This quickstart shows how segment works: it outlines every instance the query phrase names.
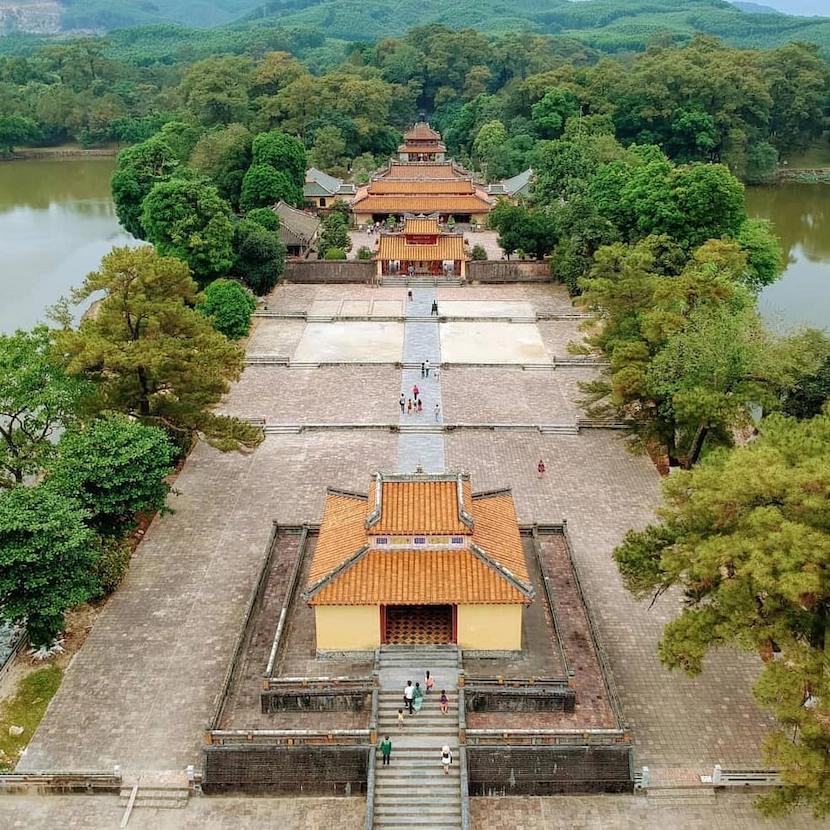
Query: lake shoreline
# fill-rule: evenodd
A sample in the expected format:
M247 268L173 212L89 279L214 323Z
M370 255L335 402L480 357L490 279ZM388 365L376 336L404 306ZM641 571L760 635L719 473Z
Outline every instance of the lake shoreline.
M62 159L93 157L116 157L123 147L86 148L74 147L55 147L53 148L30 148L16 151L10 154L0 154L0 162L26 161L57 158Z

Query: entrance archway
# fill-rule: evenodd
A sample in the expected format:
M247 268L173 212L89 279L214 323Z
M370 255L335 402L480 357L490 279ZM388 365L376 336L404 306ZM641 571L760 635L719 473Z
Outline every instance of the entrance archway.
M384 606L382 612L383 642L389 644L406 645L446 644L456 642L454 606L448 605L407 605L405 606Z

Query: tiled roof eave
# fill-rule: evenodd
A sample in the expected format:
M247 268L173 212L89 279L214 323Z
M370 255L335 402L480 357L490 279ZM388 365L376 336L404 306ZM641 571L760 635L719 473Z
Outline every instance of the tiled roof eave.
M366 544L351 555L332 570L319 579L302 594L302 599L307 602L340 576L360 561L371 549L370 545Z
M470 552L486 565L505 579L530 602L535 597L535 592L531 584L525 582L517 577L507 568L492 557L478 545L471 542L469 548Z

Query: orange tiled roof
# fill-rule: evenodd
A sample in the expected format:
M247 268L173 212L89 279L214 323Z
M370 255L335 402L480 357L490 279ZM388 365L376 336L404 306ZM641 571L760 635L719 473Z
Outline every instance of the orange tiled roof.
M367 501L365 497L349 496L330 492L327 496L320 532L313 558L309 575L309 584L314 583L342 563L367 543L365 524Z
M404 223L404 227L402 233L405 235L439 235L441 231L437 219L419 218L407 218Z
M425 261L450 260L457 261L470 259L465 253L463 237L459 235L451 236L439 236L435 244L408 244L404 235L381 235L376 256L377 260L387 261L394 260L421 260Z
M371 526L368 531L371 535L470 534L470 528L462 522L459 513L456 478L447 480L409 481L383 481L381 512L380 520ZM469 511L472 498L469 480L463 480L462 485L465 510ZM370 511L374 505L376 482L372 481L367 505Z
M389 169L378 175L378 179L403 179L407 180L430 179L467 179L468 175L457 170L452 162L398 162L392 161Z
M371 181L367 188L367 194L372 195L386 195L390 194L399 195L428 194L473 194L475 190L473 183L470 179L420 179L411 181L399 179L383 180Z
M411 143L412 139L398 146L398 153L439 153L446 152L446 147L441 141L425 141L421 143Z
M404 141L411 140L436 140L440 141L441 137L440 133L430 128L428 122L416 122L413 127L404 133Z
M473 498L471 505L467 509L474 517L473 541L488 555L508 570L517 578L526 583L530 581L515 512L512 496L508 493L492 496Z
M528 603L530 598L468 550L455 550L384 551L372 550L341 575L334 579L308 600L310 605L453 604L509 604Z
M364 198L353 202L353 211L357 214L399 214L403 213L424 214L436 213L455 214L485 213L491 210L493 203L477 194L452 196L448 195L428 196L384 195L376 196L370 193Z

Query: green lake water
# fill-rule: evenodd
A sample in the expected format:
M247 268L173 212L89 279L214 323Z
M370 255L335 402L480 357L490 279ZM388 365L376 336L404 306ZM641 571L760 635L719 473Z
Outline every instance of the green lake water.
M98 266L102 256L115 245L136 244L119 226L109 194L109 181L115 162L112 158L97 158L0 162L0 332L10 332L17 328L29 328L44 317L44 309L81 282L87 273ZM749 215L771 219L787 253L788 268L780 281L763 292L759 304L767 319L793 326L803 322L830 329L830 186L793 183L774 188L758 188L747 190Z

